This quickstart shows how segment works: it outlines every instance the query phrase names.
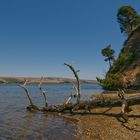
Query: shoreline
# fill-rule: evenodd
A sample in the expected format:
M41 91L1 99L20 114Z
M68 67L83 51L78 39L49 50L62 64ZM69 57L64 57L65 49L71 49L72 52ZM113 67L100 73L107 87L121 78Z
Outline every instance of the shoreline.
M72 120L72 121L77 123L77 135L76 135L78 140L139 140L140 136L140 105L134 105L129 107L133 110L131 112L127 113L128 119L128 121L123 123L118 119L121 112L122 107L99 107L91 110L91 112L89 112L81 111L67 117L65 114L64 117L65 118ZM113 94L104 94L102 95L97 95L97 98L100 99L102 98L112 100L118 98L117 95ZM127 98L135 96L140 96L140 93L133 93L131 94L127 94L126 97Z
M81 138L81 140L119 140L138 140L140 137L140 118L136 117L130 117L132 116L130 115L135 116L139 115L140 106L139 105L131 106L131 108L134 110L129 114L129 118L128 123L121 124L123 123L119 121L118 121L116 117L115 116L120 113L121 109L121 107L114 107L110 110L109 109L110 108L101 108L93 109L92 112L94 114L73 115L74 118L79 120L78 123L79 130L77 136ZM105 111L107 111L103 116L102 112L103 114Z

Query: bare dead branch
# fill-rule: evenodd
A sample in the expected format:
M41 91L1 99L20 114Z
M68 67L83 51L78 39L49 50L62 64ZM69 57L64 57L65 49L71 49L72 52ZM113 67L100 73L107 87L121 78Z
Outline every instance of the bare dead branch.
M66 105L70 103L72 99L72 95L70 95L63 105Z
M44 90L43 91L42 84L43 77L42 76L39 84L38 87L42 94L43 94L45 101L45 107L49 106L48 105L48 103L46 95L47 92Z
M72 91L71 95L70 95L66 101L65 101L63 105L66 105L70 103L72 99L72 97L77 97L78 96L78 92L77 88L74 83L72 83L73 85L73 90L75 91Z
M24 90L27 96L30 103L30 104L27 108L27 109L32 110L32 109L35 110L40 110L37 106L33 104L31 97L30 97L28 89L26 87L28 80L25 80L24 84L23 85L19 84L17 85L19 86Z
M26 86L26 85L28 81L29 80L25 80L24 84L22 85L25 86Z
M79 77L77 73L80 71L78 70L77 72L73 66L66 63L63 64L67 66L70 68L70 71L71 69L76 79L77 85L77 92L78 94L77 99L77 103L81 102L80 101L81 96L80 91L80 82Z
M121 116L124 120L124 122L127 122L128 120L127 114L125 113L132 111L131 107L130 109L128 103L128 102L125 97L125 93L124 90L120 90L119 88L118 95L122 101L122 107L121 112Z
M28 81L29 80L25 80L24 84L22 85L19 84L19 85L25 92L29 100L31 107L33 104L33 103L29 94L29 92L27 88L26 89L26 85Z
M74 96L78 97L78 90L74 83L73 82L73 87L75 94Z

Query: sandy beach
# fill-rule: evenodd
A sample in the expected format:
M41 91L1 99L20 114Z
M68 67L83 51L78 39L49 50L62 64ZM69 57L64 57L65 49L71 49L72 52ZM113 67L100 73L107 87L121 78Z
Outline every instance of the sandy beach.
M93 114L77 115L74 116L74 118L78 119L79 133L79 135L82 137L79 139L84 140L139 140L140 136L140 117L136 117L136 116L140 114L140 106L138 105L137 105L130 107L134 110L129 113L129 119L127 123L123 123L117 120L117 114L120 113L121 107L115 107L108 111L107 111L109 108L92 109ZM102 115L103 111L104 112L106 111L105 115ZM133 116L131 116L132 114ZM134 115L135 117L133 117Z

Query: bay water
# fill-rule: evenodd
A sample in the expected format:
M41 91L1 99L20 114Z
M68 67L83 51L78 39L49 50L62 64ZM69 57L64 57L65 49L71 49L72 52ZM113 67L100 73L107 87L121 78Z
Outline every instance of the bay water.
M25 93L24 92L17 84L0 84L0 140L66 140L78 140L81 138L78 138L77 133L78 127L77 123L72 121L68 120L65 118L56 114L50 114L39 112L30 112L26 110L26 108L29 104L28 100ZM47 92L47 96L49 104L60 104L64 103L67 98L73 91L72 86L73 88L72 84L66 83L68 84L43 84L42 86ZM90 99L91 95L100 93L103 91L101 87L97 84L81 84L81 99L86 100ZM31 84L27 86L29 90L33 103L41 108L44 106L44 100L43 96L40 92L36 84ZM73 102L75 102L74 99Z

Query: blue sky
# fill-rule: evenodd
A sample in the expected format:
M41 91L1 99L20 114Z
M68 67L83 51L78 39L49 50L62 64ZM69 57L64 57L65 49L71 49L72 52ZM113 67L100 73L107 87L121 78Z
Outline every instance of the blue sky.
M112 48L116 50L116 57L120 50L125 39L124 35L120 33L119 26L116 19L116 14L119 7L126 5L130 5L135 8L140 15L140 1L136 0L75 0L1 0L0 3L0 76L40 76L69 77L73 77L72 73L62 64L65 62L69 63L76 67L76 68L80 69L80 77L86 79L94 79L98 76L103 77L108 68L108 63L105 63L102 55L101 54L101 49L111 43Z

